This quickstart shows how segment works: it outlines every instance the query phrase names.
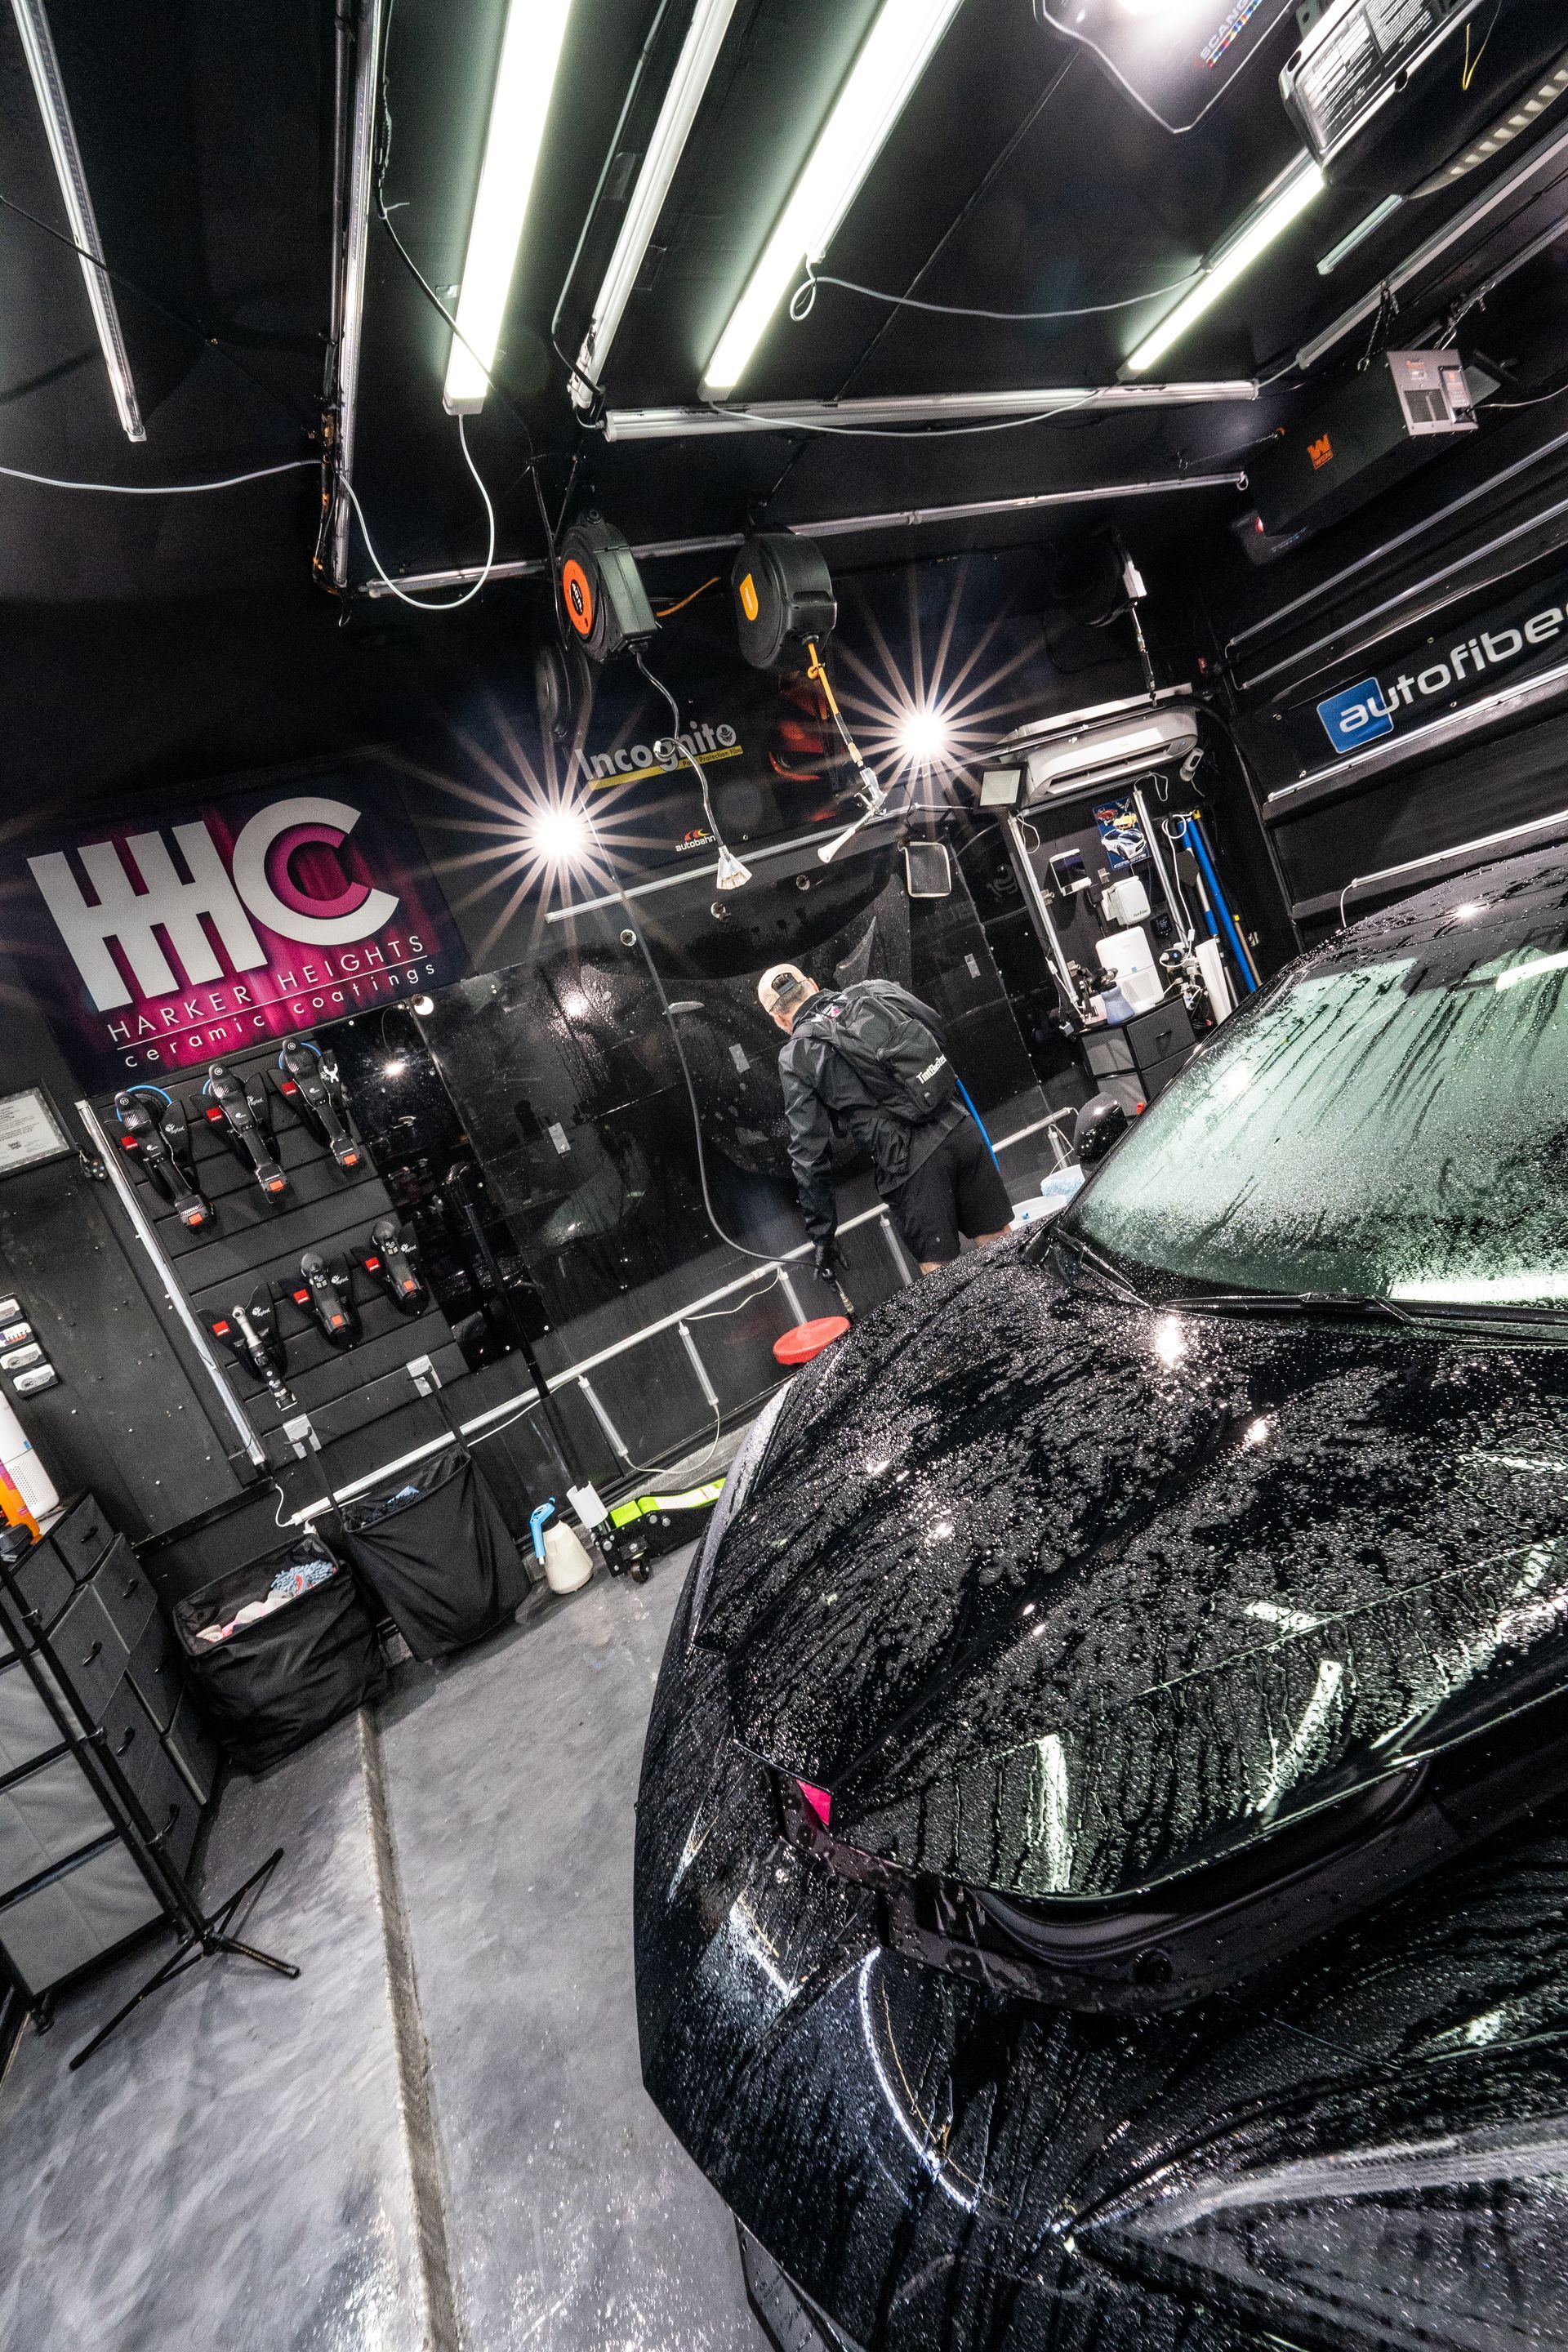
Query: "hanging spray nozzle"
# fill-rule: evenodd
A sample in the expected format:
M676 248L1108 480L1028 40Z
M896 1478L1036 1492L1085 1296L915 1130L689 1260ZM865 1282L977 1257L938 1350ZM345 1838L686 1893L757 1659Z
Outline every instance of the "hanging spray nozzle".
M848 828L817 850L818 860L826 865L888 802L888 792L864 758L851 735L839 707L816 641L807 644L809 659L807 676L819 687L848 756L856 769L863 814Z
M673 749L691 770L699 784L707 825L717 845L719 853L716 886L721 892L743 888L752 878L751 871L725 843L715 816L705 772L693 755L682 733L679 705L668 688L648 668L638 647L633 646L633 658L647 683L654 688L668 706L674 729L671 740Z

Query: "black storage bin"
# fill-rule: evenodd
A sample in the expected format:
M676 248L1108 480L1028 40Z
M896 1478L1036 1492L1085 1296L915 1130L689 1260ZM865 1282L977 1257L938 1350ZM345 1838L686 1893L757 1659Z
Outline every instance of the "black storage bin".
M383 1689L386 1672L374 1630L353 1580L321 1540L307 1537L226 1575L175 1604L173 1619L189 1689L226 1752L247 1770L258 1771L295 1749ZM229 1622L246 1603L264 1599L279 1570L325 1560L332 1563L335 1574L215 1645L196 1641L199 1628Z
M416 1660L431 1660L483 1637L516 1612L530 1588L518 1549L489 1489L466 1450L455 1443L416 1465L391 1489L345 1504L340 1517L350 1560L375 1605L392 1620Z

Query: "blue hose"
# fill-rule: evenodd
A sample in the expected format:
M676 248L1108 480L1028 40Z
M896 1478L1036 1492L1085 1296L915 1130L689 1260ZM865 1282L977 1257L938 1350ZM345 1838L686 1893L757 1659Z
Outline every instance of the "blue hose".
M1194 815L1185 821L1185 837L1193 851L1213 907L1217 912L1226 940L1232 952L1245 992L1254 992L1258 985L1256 971L1232 917L1221 888L1197 819Z
M999 1175L1002 1173L999 1161L988 1133L962 1080L954 1073L957 1089L981 1134Z

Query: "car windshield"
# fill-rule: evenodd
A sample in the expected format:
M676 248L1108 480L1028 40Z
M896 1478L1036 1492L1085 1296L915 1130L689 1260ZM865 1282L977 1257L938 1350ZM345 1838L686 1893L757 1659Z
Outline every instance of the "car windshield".
M1127 1264L1207 1286L1280 1293L1344 1292L1421 1307L1568 1307L1568 928L1562 866L1483 905L1387 918L1335 943L1290 981L1235 1014L1209 1048L1146 1113L1063 1219L1063 1227Z

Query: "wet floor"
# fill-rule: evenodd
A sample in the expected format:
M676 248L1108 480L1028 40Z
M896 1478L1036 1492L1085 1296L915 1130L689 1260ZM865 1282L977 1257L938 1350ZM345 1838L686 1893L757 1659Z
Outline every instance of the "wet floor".
M78 2074L68 2056L157 1962L156 1946L65 2004L51 2032L26 2032L0 2095L0 2195L8 2253L0 2273L0 2343L38 2352L760 2352L728 2213L645 2097L638 2070L629 1928L633 1809L646 1717L683 1568L679 1557L657 1566L646 1588L600 1579L566 1602L536 1596L518 1629L446 1667L406 1667L374 1717L347 1722L259 1781L231 1780L208 1847L205 1892L221 1895L279 1842L289 1851L244 1932L301 1965L296 1986L227 1961L208 1963L149 2005Z

